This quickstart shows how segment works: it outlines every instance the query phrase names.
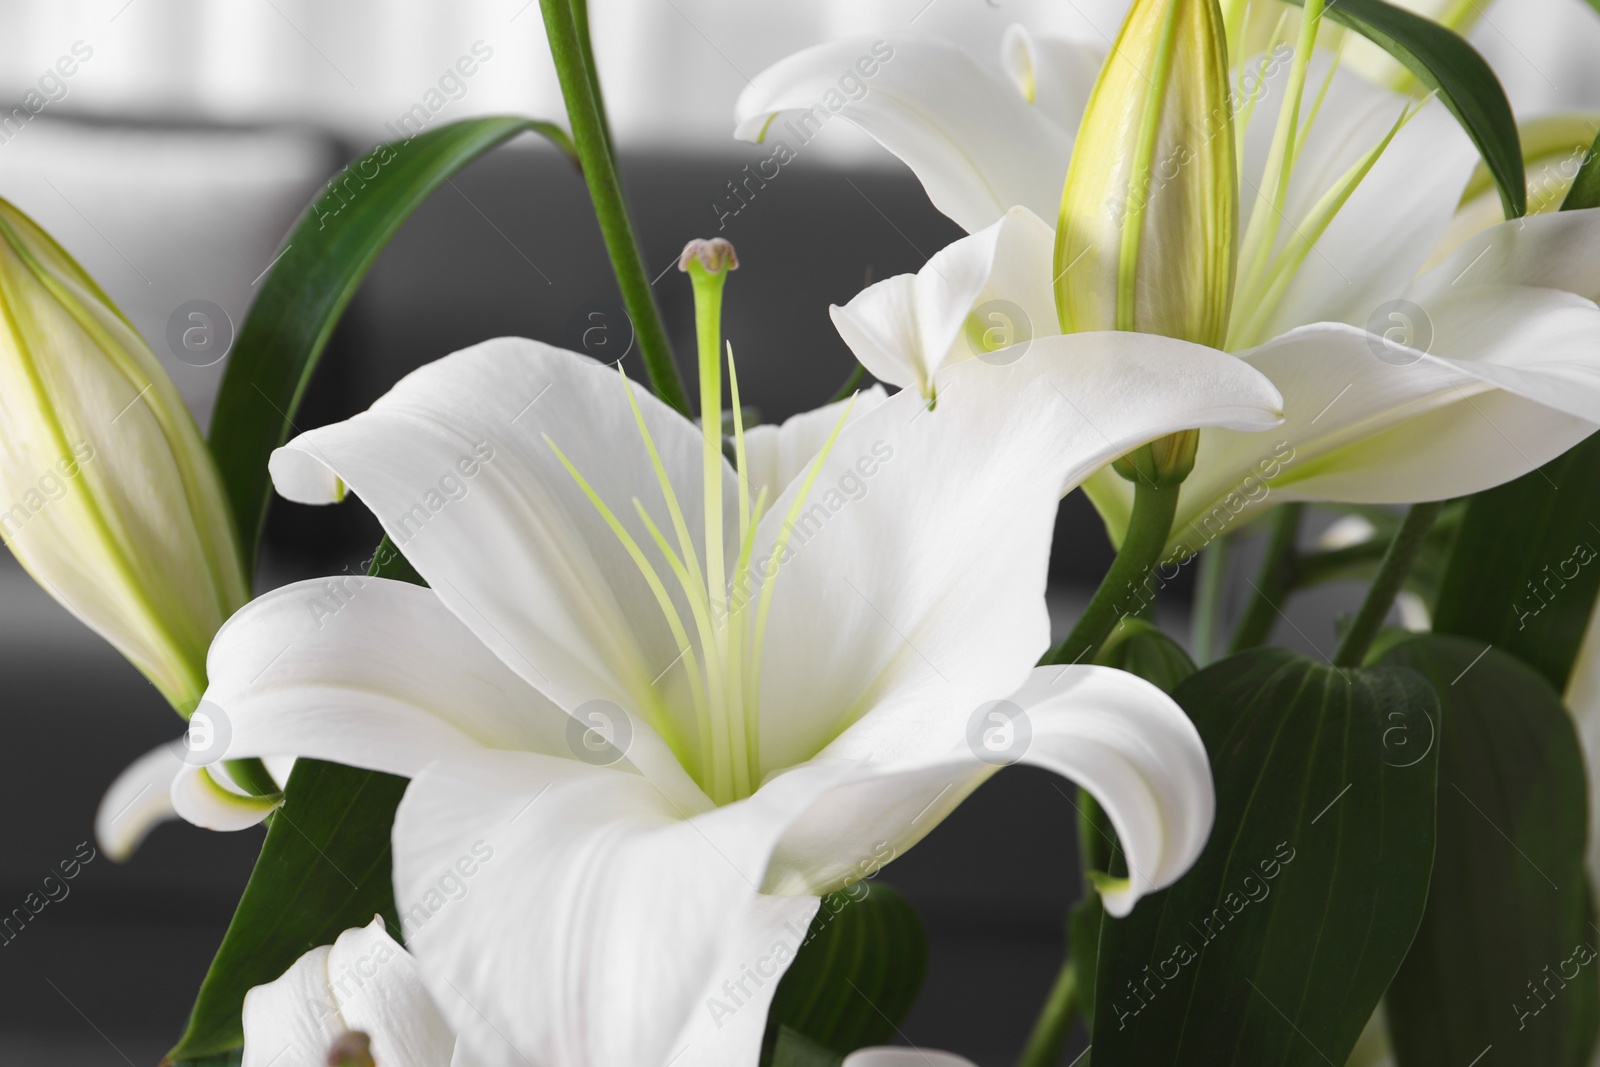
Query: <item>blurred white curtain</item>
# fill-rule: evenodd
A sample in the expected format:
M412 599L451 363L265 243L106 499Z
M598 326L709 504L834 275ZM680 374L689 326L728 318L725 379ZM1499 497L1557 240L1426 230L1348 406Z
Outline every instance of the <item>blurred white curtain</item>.
M0 103L7 111L79 41L94 54L69 78L59 108L79 113L236 121L306 121L362 139L373 139L446 80L439 121L502 110L556 117L563 111L535 0L53 0L0 0ZM924 32L956 40L982 54L995 51L1006 24L1018 20L1037 30L1098 38L1114 35L1120 0L656 0L592 0L598 59L619 139L632 143L697 149L727 141L734 99L748 78L779 58L808 45L849 34ZM480 42L477 55L492 51L457 88L450 70Z
M438 121L499 111L560 117L562 110L536 0L29 0L0 0L0 105L8 109L80 41L94 53L67 82L61 110L113 115L255 121L304 120L364 140L377 139L410 108L440 91ZM1006 24L1020 21L1033 30L1110 42L1125 0L591 0L597 52L619 139L637 145L698 149L725 143L733 101L748 78L784 55L808 45L850 34L924 32L958 42L982 56L994 53ZM1600 21L1582 0L1486 0L1487 13L1473 36L1500 71L1519 110L1528 114L1600 100ZM474 75L457 79L451 69L465 57Z

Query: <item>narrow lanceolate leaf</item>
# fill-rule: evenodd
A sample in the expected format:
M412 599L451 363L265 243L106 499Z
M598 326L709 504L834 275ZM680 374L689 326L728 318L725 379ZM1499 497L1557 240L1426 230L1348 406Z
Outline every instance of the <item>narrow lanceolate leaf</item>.
M902 895L881 883L864 881L826 897L771 1001L763 1061L771 1067L794 1067L815 1061L817 1048L830 1051L837 1062L859 1047L889 1043L914 1001L926 970L927 950L923 927L914 909Z
M1584 156L1573 182L1561 206L1561 210L1573 210L1590 208L1600 206L1600 135L1597 135L1595 142ZM1600 0L1592 0L1599 5Z
M1600 586L1600 437L1592 437L1538 470L1471 498L1442 580L1433 623L1434 630L1472 638L1513 654L1535 668L1557 692L1564 692Z
M250 570L253 564L270 490L266 461L272 450L287 441L297 409L322 352L348 302L389 239L435 188L485 153L523 132L539 132L570 155L573 151L565 132L548 123L508 115L464 120L431 130L405 141L381 145L337 174L291 230L283 249L259 284L260 290L243 324L220 388L213 417L210 444L224 482Z
M1170 889L1143 899L1127 919L1102 921L1093 1033L1095 1067L1243 1067L1344 1064L1363 1027L1404 958L1425 909L1433 851L1438 703L1427 683L1414 672L1393 668L1342 671L1278 649L1257 649L1227 659L1191 675L1173 694L1195 722L1210 753L1217 792L1216 822L1208 846L1193 869Z
M1505 93L1488 63L1464 38L1442 25L1381 0L1339 0L1326 6L1326 16L1368 38L1400 62L1426 87L1437 92L1479 150L1496 183L1507 219L1526 214L1526 177L1516 124ZM1302 7L1304 0L1285 0Z
M1594 1039L1592 1006L1600 999L1600 938L1588 927L1589 905L1584 863L1588 802L1583 760L1573 723L1548 682L1514 657L1470 639L1428 634L1406 638L1384 653L1383 663L1417 670L1429 679L1442 700L1436 857L1430 899L1417 937L1387 996L1389 1028L1400 1067L1459 1067L1493 1047L1484 1063L1584 1067Z
M276 980L306 950L333 942L342 931L369 923L380 914L397 939L401 934L392 887L391 833L394 815L408 782L405 778L313 760L298 760L286 786L284 806L275 813L252 875L199 993L184 1034L167 1058L172 1067L236 1067L243 1041L242 1010L244 996L252 987ZM386 536L373 554L369 575L425 584Z

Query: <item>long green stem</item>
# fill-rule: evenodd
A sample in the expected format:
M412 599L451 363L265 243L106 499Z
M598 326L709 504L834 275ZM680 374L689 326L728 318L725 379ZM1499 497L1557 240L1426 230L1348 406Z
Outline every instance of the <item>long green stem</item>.
M1274 517L1265 557L1230 646L1230 652L1236 653L1261 645L1269 636L1274 622L1289 592L1296 559L1296 547L1303 507L1300 503L1289 503L1280 506Z
M1445 504L1441 501L1415 504L1411 507L1389 547L1355 619L1341 641L1333 661L1336 667L1357 667L1368 651Z
M587 0L571 0L572 14L587 77L604 137L607 151L615 165L615 155L608 115L600 85L597 67L594 57L589 24Z
M1119 552L1071 633L1040 660L1042 665L1090 662L1101 644L1124 614L1136 614L1155 586L1149 580L1166 546L1177 504L1180 485L1160 485L1141 480L1137 485L1129 525Z
M570 0L540 0L545 27L583 172L625 305L632 322L650 381L658 396L687 417L691 410L654 296L623 197L619 177L610 150L610 139L585 54Z
M1221 622L1221 617L1227 572L1232 543L1228 537L1220 536L1202 551L1199 559L1193 613L1193 645L1196 664L1203 666L1211 660Z
M1018 1060L1018 1067L1053 1067L1057 1062L1076 1011L1077 989L1075 965L1069 957L1060 972L1037 1019L1024 1050Z

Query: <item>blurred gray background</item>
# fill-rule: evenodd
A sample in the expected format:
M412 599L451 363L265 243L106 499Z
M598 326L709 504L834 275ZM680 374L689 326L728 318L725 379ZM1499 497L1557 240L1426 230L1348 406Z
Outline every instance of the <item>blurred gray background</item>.
M159 353L204 426L225 364L194 367L167 350L167 324L180 304L209 299L239 324L286 228L340 166L369 149L456 59L481 44L493 52L437 121L506 111L561 118L537 5L526 0L349 0L336 5L305 0L0 2L0 103L7 113L66 54L80 60L35 116L0 126L0 192L47 227L113 295ZM385 251L332 342L299 423L304 429L360 411L411 368L487 337L515 333L577 348L594 312L606 317L605 358L627 349L630 336L580 178L556 153L527 137L475 164L432 197ZM686 239L716 233L714 202L743 167L768 153L730 140L733 102L747 78L793 50L844 34L921 32L956 40L988 59L1008 23L1102 41L1116 33L1118 1L824 0L801 3L694 0L594 0L596 44L638 227L652 273L670 266ZM0 1063L154 1066L176 1037L262 840L260 830L218 835L172 823L122 867L101 856L0 953ZM926 989L905 1030L905 1039L999 1065L1013 1058L1060 962L1065 911L1078 892L1072 787L1039 771L1007 770L883 877L912 895L929 928L932 956ZM853 366L826 313L872 280L913 270L961 232L929 206L914 177L843 123L836 123L720 231L737 245L743 267L728 288L726 319L746 396L770 422L825 401ZM0 558L0 691L7 733L0 747L0 911L16 905L85 840L101 791L130 760L179 732L179 722L142 677L38 590L7 555ZM1600 25L1577 0L1500 0L1474 34L1526 115L1582 98L1600 69L1545 59L1556 39L1600 45ZM378 540L377 527L355 502L327 510L275 503L258 588L356 565ZM1057 627L1068 625L1111 555L1094 513L1076 496L1064 503L1051 576ZM1329 618L1353 590L1334 586L1299 599L1277 637L1307 651L1333 647ZM692 346L689 287L667 270L656 291L680 352ZM1180 585L1161 605L1165 617L1183 633L1187 590Z

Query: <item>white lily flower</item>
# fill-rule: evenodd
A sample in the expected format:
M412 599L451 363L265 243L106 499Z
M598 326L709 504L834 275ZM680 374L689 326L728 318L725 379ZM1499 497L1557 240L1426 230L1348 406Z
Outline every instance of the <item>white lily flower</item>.
M250 990L245 996L242 1017L244 1040L242 1067L427 1067L464 1067L468 1060L457 1055L455 1034L425 988L417 961L387 933L382 919L376 916L369 926L343 931L332 945L319 946L302 955L280 978Z
M594 361L524 339L493 340L415 371L364 415L296 437L271 462L277 490L298 502L334 502L347 484L375 514L431 588L373 579L346 584L333 604L324 582L299 583L259 597L225 626L210 651L208 700L229 717L232 755L310 756L412 777L394 826L395 888L409 943L444 1014L484 1065L717 1065L756 1059L771 995L825 893L867 876L918 841L1003 762L1030 762L1072 777L1098 796L1125 845L1130 877L1103 887L1113 915L1182 874L1203 846L1213 814L1208 765L1198 735L1171 699L1137 678L1101 667L1033 668L1050 639L1042 592L1058 496L1119 452L1183 426L1274 424L1278 396L1239 360L1182 341L1103 333L1040 340L1015 364L951 367L936 411L912 391L742 435L744 479L721 458L721 442ZM454 872L479 840L494 858Z
M1302 73L1307 90L1292 151L1273 150L1296 67L1283 51L1243 65L1234 85L1245 229L1226 348L1269 377L1285 398L1285 423L1270 439L1216 427L1201 432L1195 468L1181 488L1172 542L1194 551L1262 504L1294 500L1405 503L1473 493L1521 475L1565 451L1600 426L1600 254L1600 210L1564 212L1451 232L1456 206L1472 175L1477 154L1440 103L1423 104L1343 72L1320 52ZM912 79L949 47L894 38L895 61L881 70L871 96L841 113L895 151L916 131L918 151L902 153L939 207L975 233L935 255L915 278L887 278L833 312L841 334L879 379L934 395L941 369L983 351L970 338L999 315L1013 335L1048 336L1058 331L1054 307L1044 299L1056 267L1050 254L1057 197L1068 168L1060 143L1016 132L1033 105L1015 90L988 128L964 101L1001 99L977 64L949 64L938 92L921 92ZM806 98L812 80L854 46L848 42L799 53L758 76L739 104L740 132L756 131ZM1107 468L1084 485L1119 543L1128 522L1133 486ZM1281 204L1265 194L1282 172L1274 162L1290 166ZM992 164L1007 170L1009 186L978 180ZM1001 150L991 143L998 130L1017 139ZM1447 233L1455 248L1430 264Z

